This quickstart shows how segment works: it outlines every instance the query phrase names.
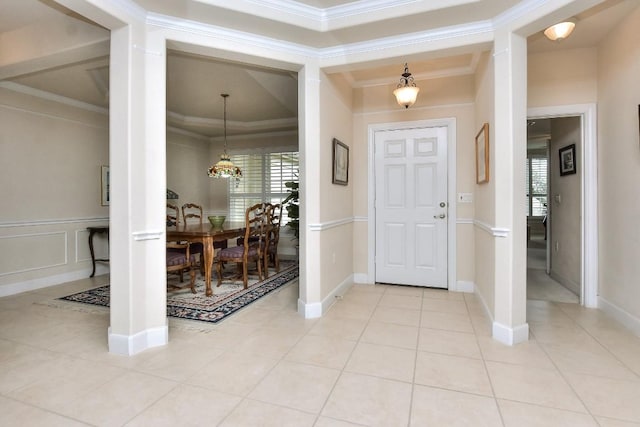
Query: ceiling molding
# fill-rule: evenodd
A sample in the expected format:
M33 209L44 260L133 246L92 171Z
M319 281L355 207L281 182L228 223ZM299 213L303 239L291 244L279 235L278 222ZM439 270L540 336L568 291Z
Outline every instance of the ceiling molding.
M205 142L209 142L210 138L211 137L194 132L168 125L167 126L167 131L172 133L189 137L200 140Z
M416 74L412 74L416 82L441 78L467 75L471 75L475 73L475 67L477 64L470 63L469 66L450 68L445 70L441 70ZM384 78L357 81L352 83L352 87L359 88L379 86L385 86L392 83L397 84L400 78L399 76L396 80L390 80L389 78L383 77Z
M185 32L226 41L234 44L239 42L262 49L265 49L314 58L318 56L317 49L295 43L278 40L254 34L189 20L179 20L174 17L153 13L148 13L147 18L147 24L161 28Z
M476 43L493 41L493 27L492 22L488 20L413 33L381 38L368 41L348 44L325 48L315 48L295 43L259 36L254 34L188 20L177 20L173 17L149 12L147 16L147 23L160 28L191 33L235 43L244 43L261 49L265 49L321 60L329 60L351 56L393 50L405 50L409 46L424 45L439 41L453 41L460 40L460 45L468 45L471 38L476 38Z
M298 117L291 117L291 118L267 120L248 122L235 121L227 120L227 128L233 130L242 130L247 131L251 130L268 129L276 127L298 126ZM220 119L206 118L183 115L175 112L168 111L167 116L174 123L179 123L184 125L204 127L214 129L223 129L224 125L224 121Z
M246 14L249 9L252 15L319 32L327 32L339 29L391 19L420 13L424 13L471 3L476 3L481 0L432 0L428 1L406 0L359 0L327 8L319 8L292 0L194 0L201 3Z
M9 81L0 81L0 87L16 92L36 97L42 99L55 102L80 109L105 115L109 115L109 109L73 99L37 89Z
M261 139L271 137L280 137L287 136L298 135L298 130L290 130L288 131L278 131L257 133L238 135L228 135L226 139L232 141L236 140L240 140ZM212 137L206 138L211 142L223 142L225 137L219 136L217 137Z

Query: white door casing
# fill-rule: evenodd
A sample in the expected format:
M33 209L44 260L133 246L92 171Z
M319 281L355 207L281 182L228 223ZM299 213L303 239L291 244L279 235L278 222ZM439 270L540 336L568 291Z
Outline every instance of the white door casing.
M433 126L379 131L374 135L375 179L375 233L376 237L375 278L376 282L447 288L447 236L448 226L447 159L447 126Z

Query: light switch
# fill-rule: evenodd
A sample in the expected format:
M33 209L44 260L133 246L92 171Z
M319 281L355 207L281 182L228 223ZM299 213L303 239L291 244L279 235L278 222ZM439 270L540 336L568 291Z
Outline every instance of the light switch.
M473 194L471 193L458 193L458 195L457 199L459 203L472 203L473 201Z

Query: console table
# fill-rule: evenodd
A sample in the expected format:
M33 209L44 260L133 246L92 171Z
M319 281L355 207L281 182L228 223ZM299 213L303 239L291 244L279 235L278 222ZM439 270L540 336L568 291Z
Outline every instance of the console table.
M99 226L95 227L86 227L89 232L88 242L92 261L92 272L90 277L94 277L95 273L96 265L95 266L96 261L103 262L109 262L109 259L96 259L94 253L93 240L95 233L102 234L106 233L108 240L109 236L109 226Z

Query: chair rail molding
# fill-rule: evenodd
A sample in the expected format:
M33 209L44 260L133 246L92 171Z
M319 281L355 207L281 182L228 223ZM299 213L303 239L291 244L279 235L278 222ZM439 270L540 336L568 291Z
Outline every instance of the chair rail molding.
M87 223L95 223L99 222L108 224L109 220L109 217L89 217L85 218L78 218L56 219L31 220L27 221L22 221L0 222L0 228L26 227L33 226L58 225L66 224Z
M511 230L507 228L503 227L494 227L490 225L479 220L473 220L473 224L477 227L495 237L499 237L503 238L508 237Z

